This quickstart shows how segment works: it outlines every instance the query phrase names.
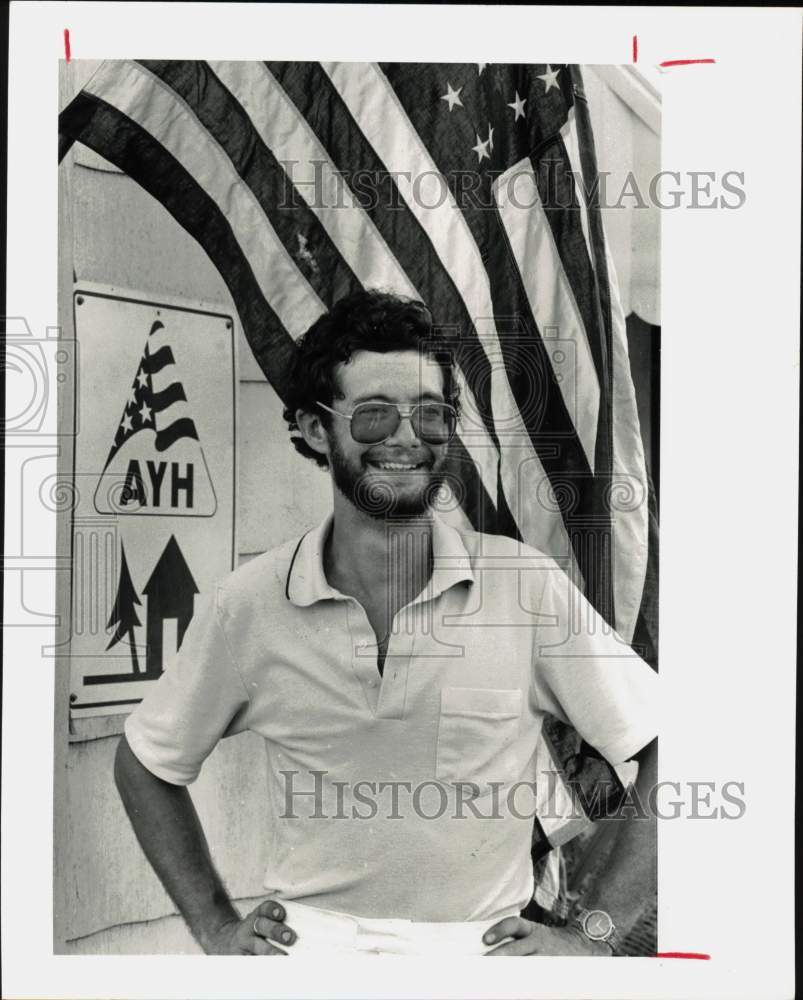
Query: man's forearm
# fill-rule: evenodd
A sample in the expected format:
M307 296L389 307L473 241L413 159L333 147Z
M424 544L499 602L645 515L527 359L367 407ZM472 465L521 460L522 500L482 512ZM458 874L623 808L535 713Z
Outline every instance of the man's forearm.
M210 936L226 923L239 918L214 867L200 822L187 789L164 782L145 768L134 755L123 735L118 747L115 763L115 780L124 805L140 845L163 885L185 919L192 933L205 950Z
M646 902L655 898L657 887L657 868L656 817L649 812L650 790L657 782L657 741L653 741L638 755L639 771L635 786L638 799L647 815L645 819L640 806L636 815L623 820L612 819L605 821L621 824L607 864L584 901L587 909L599 908L609 913L621 937L629 933L643 909Z

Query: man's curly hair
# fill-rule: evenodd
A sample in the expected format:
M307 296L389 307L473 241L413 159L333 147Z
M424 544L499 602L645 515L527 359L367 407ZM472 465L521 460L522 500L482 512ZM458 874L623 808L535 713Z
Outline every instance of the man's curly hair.
M283 415L291 433L291 441L298 452L324 468L328 467L327 458L310 448L301 436L295 417L296 411L318 412L326 428L331 428L331 415L315 406L317 401L332 406L338 393L334 371L338 364L348 361L356 351L367 350L382 353L403 350L414 350L433 358L442 368L444 379L444 399L458 409L459 392L450 352L438 346L438 336L430 312L423 302L375 289L365 289L342 298L326 313L319 317L297 342L297 351L292 366Z

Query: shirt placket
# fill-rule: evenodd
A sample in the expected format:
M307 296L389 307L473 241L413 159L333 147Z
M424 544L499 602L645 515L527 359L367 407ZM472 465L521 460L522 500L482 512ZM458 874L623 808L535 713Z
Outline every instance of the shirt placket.
M345 609L352 667L361 685L365 698L372 713L376 714L379 700L381 678L377 666L378 649L375 636L366 612L360 603L354 597L343 597Z
M431 631L432 617L441 592L434 588L431 580L426 588L411 602L398 612L395 618L388 646L380 691L377 715L383 718L404 719L409 673L417 650L426 649Z
M411 661L414 654L417 613L417 605L408 605L396 614L394 619L388 644L379 694L377 713L379 717L390 719L404 719L408 677Z
M408 605L395 615L386 653L382 676L378 669L378 645L364 608L356 599L347 596L344 600L346 612L352 667L360 683L368 705L375 715L382 718L403 719L410 661L413 656L417 615L417 605Z

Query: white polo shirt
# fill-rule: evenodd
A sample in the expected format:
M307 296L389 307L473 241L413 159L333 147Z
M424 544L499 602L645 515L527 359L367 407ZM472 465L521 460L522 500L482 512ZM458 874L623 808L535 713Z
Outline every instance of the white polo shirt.
M249 562L219 584L212 599L196 611L179 651L150 693L129 717L124 730L134 754L152 773L173 784L191 783L220 738L249 729L265 737L272 826L267 832L265 888L275 895L358 916L430 921L491 920L521 910L532 896L531 833L537 795L544 790L537 749L545 713L569 723L614 766L630 758L656 735L657 676L599 617L552 559L509 538L457 531L435 517L432 536L433 574L425 590L395 617L382 677L377 668L375 637L361 604L327 584L322 557L331 517L314 530Z

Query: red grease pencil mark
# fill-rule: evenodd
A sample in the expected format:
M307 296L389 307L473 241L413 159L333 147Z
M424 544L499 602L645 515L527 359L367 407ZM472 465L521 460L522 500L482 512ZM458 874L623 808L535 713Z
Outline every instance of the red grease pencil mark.
M663 953L658 953L652 957L661 958L682 959L705 960L710 960L710 955L704 953L682 952L667 952Z
M64 31L64 40L66 62L70 62L71 55L69 29L65 28Z
M637 63L638 55L638 44L637 35L634 35L632 41L633 63Z
M711 64L715 63L715 59L711 58L706 58L702 59L693 59L671 60L664 61L659 64L661 67L682 66L696 64Z

